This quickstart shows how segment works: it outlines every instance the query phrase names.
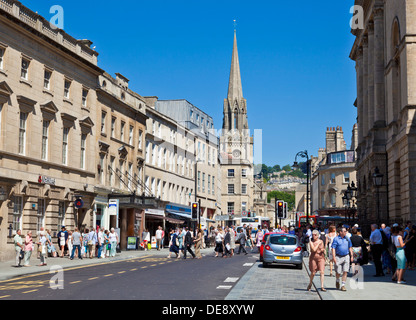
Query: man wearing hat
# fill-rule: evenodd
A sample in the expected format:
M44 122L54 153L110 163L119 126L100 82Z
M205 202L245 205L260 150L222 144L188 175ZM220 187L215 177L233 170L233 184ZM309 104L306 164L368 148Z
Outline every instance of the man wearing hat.
M63 258L65 250L67 250L68 238L68 233L66 230L65 226L62 226L61 230L58 234L57 236L58 238L58 245L61 250L60 257Z

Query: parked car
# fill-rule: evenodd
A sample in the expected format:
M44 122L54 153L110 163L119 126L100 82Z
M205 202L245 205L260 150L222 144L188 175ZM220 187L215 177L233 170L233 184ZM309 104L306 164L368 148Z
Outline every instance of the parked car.
M296 236L288 234L270 234L264 246L263 253L263 266L266 267L272 264L285 264L296 265L297 269L302 269L303 265L302 252L302 248Z

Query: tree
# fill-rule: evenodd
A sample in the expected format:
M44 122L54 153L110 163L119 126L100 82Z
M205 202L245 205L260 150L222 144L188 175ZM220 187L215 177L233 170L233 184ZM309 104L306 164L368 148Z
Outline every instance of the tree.
M273 168L273 172L280 172L282 170L280 166L281 165L274 165Z
M287 202L289 212L291 209L292 211L295 206L295 192L294 192L273 191L272 191L267 194L267 200L269 204L272 198L274 198L277 200L281 200L285 202Z
M287 172L293 171L292 170L292 169L290 165L288 165L290 164L286 165L281 169Z

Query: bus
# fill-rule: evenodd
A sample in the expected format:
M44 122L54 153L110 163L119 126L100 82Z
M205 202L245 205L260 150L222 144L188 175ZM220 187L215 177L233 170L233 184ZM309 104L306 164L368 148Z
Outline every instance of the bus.
M344 216L327 216L309 215L309 224L313 226L314 225L320 225L324 228L328 228L328 225L334 225L336 228L340 223L342 224L353 225L351 224L355 221L351 218L349 218L349 219ZM299 227L304 226L302 227L306 226L307 222L306 215L303 215L298 217L298 221L297 226Z
M270 218L266 217L257 216L255 217L242 217L241 220L241 225L243 225L245 224L251 228L252 228L253 231L257 231L259 227L259 225L261 229L266 228L268 229L270 226Z

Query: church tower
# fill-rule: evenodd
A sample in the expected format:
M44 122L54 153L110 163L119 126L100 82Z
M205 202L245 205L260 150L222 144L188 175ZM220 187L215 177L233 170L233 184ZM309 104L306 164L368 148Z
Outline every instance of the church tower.
M237 130L242 131L248 129L246 101L243 97L242 85L241 78L239 61L237 43L236 31L234 31L234 40L230 74L228 90L228 94L226 99L224 99L224 107L223 130Z
M253 139L250 135L250 132L248 124L246 99L244 99L243 94L237 43L236 31L234 29L234 39L227 97L224 101L223 112L223 125L220 140L221 178L221 202L223 215L229 215L228 224L241 224L239 218L248 216L253 210L253 192L254 188L253 175Z

